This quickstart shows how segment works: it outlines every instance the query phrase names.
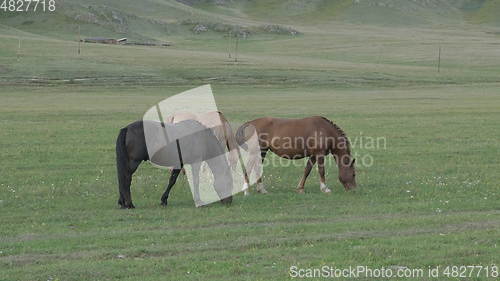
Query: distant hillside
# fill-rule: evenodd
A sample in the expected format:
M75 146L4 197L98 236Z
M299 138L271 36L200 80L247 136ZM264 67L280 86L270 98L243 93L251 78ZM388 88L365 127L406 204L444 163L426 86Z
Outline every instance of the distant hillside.
M314 23L336 20L351 22L355 23L403 25L422 24L456 23L465 22L487 24L500 24L500 1L496 0L177 0L177 2L199 9L203 9L236 16L243 15L250 18L285 22Z
M128 37L133 40L154 41L168 40L169 36L209 32L225 34L232 31L242 32L246 34L273 33L288 35L296 35L301 26L339 21L360 24L402 26L446 24L476 24L500 26L500 1L496 0L145 0L141 1L129 0L90 1L64 0L59 2L55 13L18 13L14 14L0 13L0 29L13 28L39 35L69 39L74 39L79 25L83 36L101 36Z
M489 24L500 25L500 1L488 0L470 0L464 2L461 8L465 15L466 21L477 24Z

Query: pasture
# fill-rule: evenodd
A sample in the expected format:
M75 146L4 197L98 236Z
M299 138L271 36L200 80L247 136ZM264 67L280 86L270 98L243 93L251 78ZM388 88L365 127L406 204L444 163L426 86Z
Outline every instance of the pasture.
M22 33L22 49L18 56L18 32L5 26L0 29L0 175L0 280L287 280L292 264L305 268L327 265L342 268L353 266L426 268L441 265L500 265L500 175L499 171L500 37L476 27L407 28L379 27L338 23L327 27L303 26L301 36L259 35L240 41L240 61L236 64L227 57L227 40L214 34L174 36L172 48L85 44L79 57L74 40ZM114 145L119 128L139 118L153 104L169 96L207 83L211 83L220 109L234 125L263 116L294 117L320 115L330 118L345 130L351 141L358 140L352 151L358 155L357 190L345 193L337 179L337 169L331 163L327 165L327 182L332 194L321 194L316 167L306 183L306 194L296 194L294 190L302 174L304 162L298 161L289 167L269 165L264 168L264 183L270 194L236 195L230 207L217 204L195 209L185 176L173 187L168 208L159 205L168 177L167 173L144 162L136 173L132 185L132 194L136 210L120 210L116 203L118 198ZM366 144L370 137L384 139L385 146L373 147ZM438 46L443 48L440 73L436 69ZM363 157L372 162L361 165ZM482 275L473 280L488 280ZM425 277L418 280L437 280Z

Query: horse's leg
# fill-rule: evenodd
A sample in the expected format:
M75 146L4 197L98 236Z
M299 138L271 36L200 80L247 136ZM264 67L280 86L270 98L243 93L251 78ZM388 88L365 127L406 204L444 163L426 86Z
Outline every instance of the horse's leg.
M226 204L230 204L232 201L233 180L230 167L226 161L225 157L215 157L206 161L212 173L214 180L214 188L219 198L221 203Z
M244 171L244 178L245 180L243 188L244 194L245 196L250 194L249 191L249 187L250 177L253 172L254 168L255 169L258 157L251 157L248 161Z
M246 168L247 181L244 185L243 189L244 193L245 196L250 194L249 189L249 185L250 177L254 170L255 169L257 169L257 157L252 157L252 158L248 160ZM262 181L260 177L257 180L257 189L256 187L257 192L268 193L267 192L263 187ZM261 162L263 163L265 157L267 153L267 149L266 151L261 151ZM263 192L262 191L263 188Z
M320 190L325 193L329 193L332 191L326 186L325 175L325 167L324 163L325 157L324 155L319 155L317 158L318 166L318 170L320 177Z
M244 181L242 190L243 190L245 195L248 195L249 184L250 180L249 171L246 167L243 167L243 179Z
M311 156L308 160L304 171L304 174L299 183L296 190L299 193L304 193L304 187L306 179L310 173L310 172L316 161L316 157L315 156Z
M173 169L170 177L168 185L165 192L164 193L161 198L161 205L167 206L168 202L167 202L169 195L169 194L177 179L179 174L180 174L181 169Z
M264 185L262 181L262 174L261 176L257 181L257 186L256 190L257 192L265 194L269 192L264 188ZM265 157L267 153L267 150L263 151L261 151L261 158L263 164Z
M132 202L130 189L132 178L133 173L136 171L141 162L141 161L134 160L130 160L128 164L128 172L124 175L123 184L122 188L120 188L120 198L118 202L121 206L121 208L127 208L131 209L135 207Z
M199 163L195 163L191 164L192 173L193 181L193 195L195 203L197 207L203 205L204 205L204 203L201 199L199 190L200 176L201 167L202 163L197 162Z

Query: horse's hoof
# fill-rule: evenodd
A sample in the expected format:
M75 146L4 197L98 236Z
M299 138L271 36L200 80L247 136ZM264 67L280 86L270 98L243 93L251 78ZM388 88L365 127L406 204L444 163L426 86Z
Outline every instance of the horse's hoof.
M118 202L119 207L120 205L120 209L127 209L129 208L127 204L123 199L119 199Z
M230 196L221 200L219 201L223 204L231 204L232 202L232 196Z
M320 182L320 191L324 193L331 193L331 189L328 188L324 182Z
M297 191L296 192L300 194L304 194L305 193L303 188L299 188L295 190Z
M321 187L321 191L324 193L331 193L332 192L331 189L330 189L326 187L322 188Z
M244 191L244 195L246 196L249 195L249 187L248 183L245 182L242 189Z
M129 203L121 201L120 199L118 202L118 205L119 203L121 209L134 209L135 207L132 202Z
M164 203L162 200L161 205L162 206L166 207L168 204L166 201Z

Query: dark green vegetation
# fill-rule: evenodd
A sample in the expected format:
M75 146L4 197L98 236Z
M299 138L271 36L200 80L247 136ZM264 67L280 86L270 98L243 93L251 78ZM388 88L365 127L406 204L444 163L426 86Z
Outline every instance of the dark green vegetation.
M76 2L67 0L54 15L0 16L0 280L286 280L291 264L303 267L365 265L374 267L403 266L414 268L442 265L500 265L499 154L500 63L498 17L488 16L498 10L497 1L426 1L426 5L408 1L377 1L375 9L361 0L358 7L350 1L308 1L300 8L291 4L301 1L229 1L223 5L194 1L182 3L171 1L110 1L98 13L99 1ZM220 108L234 124L266 115L289 117L323 115L337 122L357 144L353 149L359 160L370 155L375 163L358 168L358 190L346 193L336 179L336 169L329 164L327 180L334 193L327 195L320 193L316 170L311 174L303 196L293 192L302 172L302 161L291 167L266 167L264 182L271 194L237 195L231 207L216 205L195 209L184 177L174 188L167 209L158 205L168 177L166 173L144 163L134 177L132 193L137 210L120 210L115 203L118 197L114 160L114 144L119 128L141 117L150 106L168 96L211 82ZM76 27L80 23L83 36L125 36L135 40L171 41L174 45L168 48L83 44L81 55L77 56ZM228 58L229 41L224 36L228 28L253 30L250 36L239 41L239 63ZM386 148L359 147L360 136L386 138ZM97 24L75 21L74 16L89 11L101 19ZM113 25L104 15L112 10L126 18L126 24ZM222 28L197 34L192 31L192 23ZM269 31L270 24L302 32L298 35ZM439 45L442 49L441 73L436 70Z

